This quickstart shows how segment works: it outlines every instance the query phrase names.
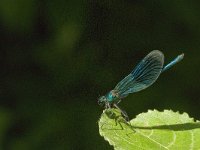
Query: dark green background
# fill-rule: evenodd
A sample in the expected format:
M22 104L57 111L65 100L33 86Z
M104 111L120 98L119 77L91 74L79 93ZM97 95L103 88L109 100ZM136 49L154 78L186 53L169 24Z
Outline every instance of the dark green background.
M93 149L97 150L108 149L114 149L99 135L97 122L103 110L97 103L97 98L110 90L124 77L129 74L137 63L152 50L159 49L165 54L167 63L181 53L186 53L183 61L161 75L157 82L149 88L141 92L130 95L119 105L128 112L130 118L134 118L138 114L149 109L156 109L160 110L171 109L175 111L186 112L196 119L200 119L200 103L199 94L200 84L199 80L200 74L200 6L198 1L184 0L163 1L151 0L147 1L139 0L104 0L94 1L70 0L66 1L62 0L0 0L0 7L0 124L0 149L5 150L62 150Z

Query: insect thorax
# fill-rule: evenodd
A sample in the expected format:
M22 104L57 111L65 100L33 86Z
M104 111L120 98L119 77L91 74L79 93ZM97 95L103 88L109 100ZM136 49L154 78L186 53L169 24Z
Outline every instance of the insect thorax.
M116 90L111 90L106 96L107 101L111 103L112 102L113 102L118 98L118 94Z

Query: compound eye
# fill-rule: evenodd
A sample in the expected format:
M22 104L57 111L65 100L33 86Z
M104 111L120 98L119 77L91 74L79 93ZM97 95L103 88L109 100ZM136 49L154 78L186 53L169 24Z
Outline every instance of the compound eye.
M105 104L105 100L106 100L104 96L103 96L98 99L98 103L101 107L102 106Z
M103 101L98 101L98 104L101 106L103 106L105 102Z
M98 103L100 106L102 102L99 100L98 99Z

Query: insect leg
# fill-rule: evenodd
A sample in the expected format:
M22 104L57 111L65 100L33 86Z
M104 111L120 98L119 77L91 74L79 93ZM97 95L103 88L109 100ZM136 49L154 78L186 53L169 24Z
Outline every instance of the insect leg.
M117 103L118 105L121 101L121 98Z
M118 105L114 103L113 106L120 110L122 115L126 121L129 121L129 118L126 112L121 109Z

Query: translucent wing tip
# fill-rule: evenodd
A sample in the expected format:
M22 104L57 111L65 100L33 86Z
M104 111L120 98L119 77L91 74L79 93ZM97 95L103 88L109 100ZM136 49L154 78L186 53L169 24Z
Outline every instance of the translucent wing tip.
M154 50L150 52L150 54L155 53L159 54L160 56L164 56L164 54L159 50Z
M159 50L154 50L150 52L147 56L151 55L158 56L158 57L160 60L161 61L164 63L164 54Z

